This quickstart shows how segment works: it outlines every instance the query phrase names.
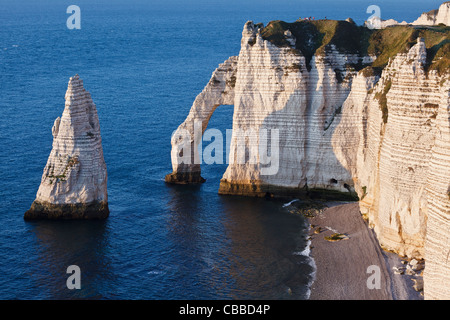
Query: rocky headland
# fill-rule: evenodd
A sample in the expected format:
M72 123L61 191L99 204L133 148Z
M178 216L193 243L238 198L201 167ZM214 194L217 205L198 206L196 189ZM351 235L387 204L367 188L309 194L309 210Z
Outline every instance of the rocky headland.
M449 264L450 240L450 106L450 28L444 25L429 27L425 26L397 25L375 31L348 21L319 20L293 22L273 21L266 26L248 21L243 28L240 55L230 58L215 71L209 83L195 101L186 120L176 131L194 132L194 122L199 121L203 133L212 114L220 104L234 104L233 129L230 151L230 163L220 182L219 194L275 197L280 196L342 200L359 200L359 210L375 233L382 248L411 259L425 259L424 290L426 300L450 298L450 268ZM250 129L259 134L264 129L279 131L278 171L264 175L265 162L258 157L256 163L234 161L243 143L247 151L262 143L257 134L255 139L240 139L237 133ZM174 134L172 141L172 157L173 173L166 178L167 182L186 183L201 180L200 164L194 160L199 141L182 139L180 134ZM188 144L191 156L182 155Z
M436 25L443 24L449 26L450 24L450 1L446 1L448 2L445 2L437 9L432 10L428 12L423 13L418 19L411 23L414 25Z
M386 28L391 26L400 25L404 25L429 26L434 26L443 25L450 26L450 1L444 3L438 8L421 14L418 19L410 23L405 22L407 21L399 22L393 19L384 20L377 16L373 16L365 22L365 26L372 28Z
M28 220L39 219L103 219L109 216L107 193L107 172L103 154L99 122L96 107L91 98L90 94L84 89L82 80L77 75L69 79L68 87L65 97L65 106L63 114L55 120L52 130L53 138L53 147L44 170L39 188L36 197L29 210L25 213L24 218Z

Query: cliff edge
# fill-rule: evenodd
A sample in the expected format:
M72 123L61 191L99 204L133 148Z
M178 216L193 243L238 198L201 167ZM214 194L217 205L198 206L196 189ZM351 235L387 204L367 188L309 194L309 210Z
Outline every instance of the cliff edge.
M412 23L414 25L435 25L444 24L448 26L450 26L450 2L448 1L440 5L439 9L432 10L428 12L423 13L417 20Z
M184 124L179 127L192 134L195 121L203 134L214 109L221 104L234 104L233 126L228 167L221 180L219 194L269 197L282 196L350 200L359 200L360 210L376 233L382 246L403 256L426 260L425 281L425 298L435 299L450 298L449 236L450 224L450 138L449 134L450 118L449 100L450 28L445 26L432 27L400 25L378 30L371 30L346 21L319 20L294 22L272 21L266 26L249 21L244 25L239 56L233 57L218 68L205 89L197 98ZM190 183L191 176L200 177L200 159L195 159L198 142L175 134L172 139L172 162L177 182Z

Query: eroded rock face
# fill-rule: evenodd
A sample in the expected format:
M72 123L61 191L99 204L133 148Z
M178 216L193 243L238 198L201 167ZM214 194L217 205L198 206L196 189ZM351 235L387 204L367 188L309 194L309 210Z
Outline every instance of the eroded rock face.
M438 9L432 10L428 12L424 12L418 19L409 24L413 25L436 26L442 24L450 26L450 2L444 2ZM393 19L383 20L378 17L372 17L365 22L365 25L370 28L382 29L398 25L408 25L407 21L399 22Z
M393 26L400 25L408 25L407 21L399 22L393 19L383 20L376 16L369 19L365 22L365 26L369 28L382 29Z
M447 71L439 73L437 69L427 69L427 50L423 39L417 39L417 43L405 52L401 52L391 58L380 74L375 72L356 71L352 66L370 65L376 57L364 56L339 49L332 44L326 46L323 52L308 59L293 48L298 41L292 32L284 31L283 35L288 45L277 46L261 37L261 26L249 22L244 26L239 57L233 69L235 73L233 131L231 140L229 165L221 181L219 193L224 194L262 196L282 195L297 196L323 196L327 198L349 199L356 193L360 200L361 213L365 215L383 247L413 258L426 258L425 283L425 298L450 298L449 238L450 234L450 143L449 84ZM238 162L240 147L244 146L246 159L252 159L250 150L260 147L265 142L260 133L264 130L278 130L278 157L271 159L277 162L275 171L266 170L272 163L266 164L256 152L255 161ZM213 111L224 99L219 95L217 100L208 96L207 105L211 106L203 119L208 119ZM202 105L202 93L196 100L187 120L191 121L197 107ZM240 132L255 132L254 139L240 139ZM177 153L181 145L171 140ZM206 120L200 128L205 131ZM200 165L195 171L200 175Z
M426 268L424 273L425 295L426 299L450 299L450 184L450 101L449 94L450 80L441 86L441 99L439 102L434 123L436 132L434 143L431 152L427 177L426 189L428 202L428 210L425 245Z
M52 128L53 140L53 147L44 170L36 198L31 207L25 214L25 219L101 219L109 216L107 193L107 172L103 154L99 122L96 107L91 98L90 94L84 89L82 80L77 75L70 78L65 98L65 108L61 118L56 119Z
M334 155L330 142L333 130L337 123L335 119L351 89L352 81L355 71L346 66L365 60L370 61L370 57L363 59L356 54L339 53L334 46L330 46L324 56L313 56L311 61L306 61L305 57L293 50L294 39L292 33L286 32L291 47L278 47L262 38L260 31L261 27L248 21L243 31L237 71L235 94L233 124L233 134L231 140L229 165L221 181L219 193L262 196L271 195L296 195L313 192L331 195L335 192L351 197L353 193L351 176ZM269 149L274 147L269 141L260 141L264 129L268 136L274 133L274 129L278 130L278 157L265 165L258 152L254 152L256 159L255 163L238 161L239 150L243 148L249 150L264 143ZM241 134L253 131L256 139L241 139Z
M416 25L435 25L444 24L448 26L450 25L450 2L444 2L439 8L439 9L424 13L415 21L411 24Z
M362 90L365 94L355 96L358 88L354 87L350 96L344 104L342 119L334 134L333 145L337 156L351 173L355 183L355 188L361 198L360 205L362 214L367 215L371 225L375 230L382 245L403 255L418 258L425 257L425 244L429 203L435 202L427 190L432 156L432 149L439 131L435 124L442 98L443 91L447 90L436 72L430 71L427 75L424 69L426 58L426 49L423 40L419 39L417 44L411 48L407 54L399 54L387 66L371 92ZM365 83L364 75L359 75L355 83ZM346 139L342 139L341 133L346 131ZM442 178L444 184L449 182Z
M209 121L216 108L221 105L234 104L234 92L236 80L236 75L237 57L230 57L213 72L211 79L200 94L196 98L186 119L178 128L173 135L171 140L172 146L171 156L173 172L165 176L165 181L169 183L182 184L191 183L202 183L206 180L201 177L200 166L201 161L198 152L198 146Z

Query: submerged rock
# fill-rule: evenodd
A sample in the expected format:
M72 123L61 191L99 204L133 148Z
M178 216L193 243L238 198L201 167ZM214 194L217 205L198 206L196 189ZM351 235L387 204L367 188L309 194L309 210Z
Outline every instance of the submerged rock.
M417 291L423 291L424 285L423 279L412 279L412 280L414 283L413 288Z
M24 219L103 219L109 216L107 196L107 172L102 147L99 122L96 107L91 98L90 94L84 89L82 80L77 75L69 79L68 87L65 97L66 101L63 114L55 120L52 130L53 138L53 147L44 170L36 198L31 207L24 215Z

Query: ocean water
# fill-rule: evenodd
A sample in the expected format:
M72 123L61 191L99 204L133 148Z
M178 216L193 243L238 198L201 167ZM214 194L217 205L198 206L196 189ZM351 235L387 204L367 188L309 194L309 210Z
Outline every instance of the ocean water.
M78 1L56 1L0 1L0 299L307 299L314 268L308 255L307 222L303 217L289 213L283 202L217 195L219 181L226 168L226 164L202 166L202 174L208 181L200 186L173 186L163 183L164 175L171 172L170 153L170 135L187 115L194 99L208 81L218 64L239 52L242 28L247 19L265 23L278 19L293 21L302 15L343 19L351 15L359 24L368 16L365 11L371 1L283 1L279 2L261 1ZM24 222L23 215L34 199L52 144L51 126L64 109L64 96L69 78L78 73L98 108L106 164L108 169L108 191L111 216L105 221ZM379 1L384 12L397 19L413 20L419 13L435 8L441 2L415 3ZM210 127L224 131L231 128L233 106L220 106L212 117ZM66 267L77 264L81 270L81 290L67 290ZM81 7L81 30L68 30L66 8L73 3Z

